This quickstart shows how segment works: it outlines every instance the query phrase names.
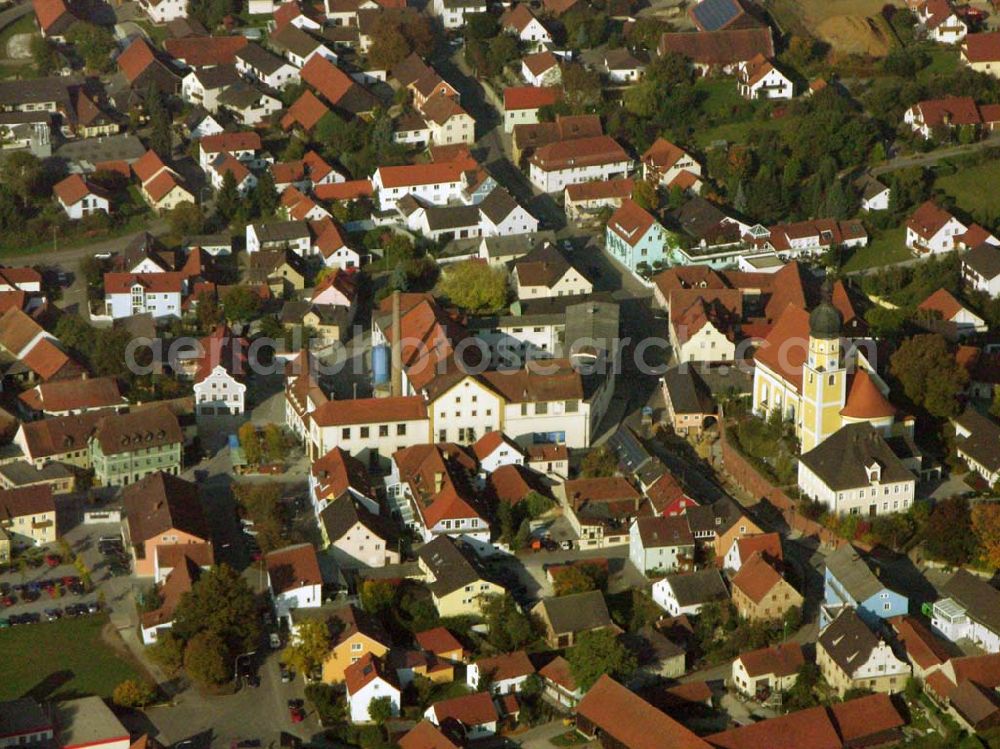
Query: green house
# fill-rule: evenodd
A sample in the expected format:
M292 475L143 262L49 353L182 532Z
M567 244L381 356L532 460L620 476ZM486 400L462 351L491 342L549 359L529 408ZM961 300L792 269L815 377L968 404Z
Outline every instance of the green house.
M176 415L167 407L163 406L130 413L109 415L100 421L89 443L91 462L97 484L107 486L123 486L132 484L150 474L160 471L177 476L182 467L183 434Z

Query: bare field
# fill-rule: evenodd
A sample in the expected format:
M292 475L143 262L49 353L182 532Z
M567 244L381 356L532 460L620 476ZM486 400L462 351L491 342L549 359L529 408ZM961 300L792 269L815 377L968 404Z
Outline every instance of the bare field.
M887 0L773 0L767 5L783 32L793 34L810 33L831 45L833 51L843 54L857 54L875 56L885 55L891 45L891 33L879 14ZM891 4L902 7L902 0L890 0Z

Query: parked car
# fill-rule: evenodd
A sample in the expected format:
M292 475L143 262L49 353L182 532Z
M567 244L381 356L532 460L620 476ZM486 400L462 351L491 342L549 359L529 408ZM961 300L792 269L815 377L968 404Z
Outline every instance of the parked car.
M16 599L12 595L7 595L0 598L0 605L7 607L12 606L16 603Z
M7 628L11 626L9 619L5 618L0 618L0 629Z
M100 612L101 608L100 603L96 602L91 602L85 605L86 611L91 614L95 614Z
M300 699L290 699L288 702L288 707L290 719L292 723L299 723L303 721L305 717L304 701Z
M290 683L293 679L293 673L289 667L284 663L280 663L279 666L281 682L284 683Z
M281 645L281 640L280 635L276 632L271 632L269 635L269 644L271 649L275 650L280 649Z
M25 623L39 623L41 620L41 615L38 613L32 612L30 613L22 614L22 621Z
M45 564L50 567L56 567L62 564L62 558L57 554L51 553L45 555L44 560Z
M62 618L63 613L60 609L56 608L45 609L45 616L47 621L54 621Z

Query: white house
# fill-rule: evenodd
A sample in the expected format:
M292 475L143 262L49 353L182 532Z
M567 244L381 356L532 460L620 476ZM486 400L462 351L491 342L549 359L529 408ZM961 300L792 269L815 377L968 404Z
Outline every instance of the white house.
M864 211L868 212L888 210L890 205L891 189L877 179L866 173L855 181L855 186L859 189L861 197L861 206Z
M354 457L375 462L386 461L400 449L414 445L426 444L430 441L429 422L426 404L421 396L402 396L324 402L311 411L309 422L309 451L313 458L324 454L339 446Z
M201 352L194 379L194 393L197 416L214 415L236 415L244 413L247 386L243 381L246 364L246 350L249 346L248 342L235 336L227 325L219 325L212 334L200 341Z
M430 6L431 14L437 18L445 30L461 29L466 23L466 14L487 13L487 3L483 0L433 0Z
M644 574L673 572L683 567L694 565L695 541L686 517L683 515L673 516L640 517L633 521L629 529L629 558L637 569Z
M597 136L556 142L538 148L531 156L529 162L529 181L540 190L547 193L560 193L566 186L594 181L606 181L627 176L631 166L631 160L622 147L611 136Z
M942 44L955 44L961 42L968 33L968 26L955 12L949 0L925 0L916 7L917 20L924 28L929 39Z
M197 141L205 137L212 135L216 135L224 132L224 128L212 114L200 109L194 112L186 121L189 131L189 136L192 141Z
M992 297L1000 296L1000 249L989 243L982 243L969 251L962 259L962 273L964 281L974 289L985 293Z
M242 81L229 87L217 98L219 106L229 112L238 123L248 127L254 127L270 116L283 108L282 102L276 97L268 93L259 84Z
M396 210L398 201L409 194L431 205L446 205L450 203L467 203L466 190L469 184L465 176L467 172L478 170L478 165L472 157L464 156L450 161L398 166L379 166L372 177L372 186L379 198L379 209L384 212ZM491 178L486 178L493 188L496 184Z
M157 319L169 317L180 317L182 313L182 301L186 286L186 281L182 273L170 272L143 274L121 273L106 273L104 277L105 301L105 314L116 320L139 314L148 313Z
M782 560L783 556L780 535L773 532L768 532L735 538L724 556L723 568L735 572L739 571L743 563L749 559L756 552L771 560Z
M322 605L322 576L315 549L311 543L302 543L273 551L266 554L264 560L267 573L268 588L274 604L276 614L279 619L290 619L290 610L300 608L316 608Z
M273 89L279 90L290 84L300 82L299 69L290 62L271 53L254 43L250 43L235 53L235 60L236 70L245 77L263 84Z
M91 184L78 174L72 174L54 185L53 193L60 206L70 219L78 220L97 212L109 213L110 204L107 194L99 188Z
M498 186L491 191L483 201L478 204L480 215L480 235L485 237L504 236L509 236L534 233L538 231L539 221L521 205L515 201L507 190Z
M464 729L466 739L471 741L496 735L499 718L491 693L486 692L475 693L440 701L427 708L423 716L437 726L445 725L451 721L457 721Z
M288 249L301 257L309 256L312 243L312 236L308 223L304 221L285 221L262 224L248 224L246 228L246 251L250 253L272 249Z
M794 95L794 86L792 80L785 75L769 60L759 53L754 58L740 63L737 75L738 84L740 93L745 99L791 99Z
M671 616L696 615L704 604L713 601L727 600L729 595L726 585L717 569L711 568L688 573L669 575L655 582L652 587L652 596L655 602Z
M513 35L530 49L537 49L553 42L552 35L531 11L527 4L522 3L505 12L501 17L500 22L502 30Z
M219 154L227 153L249 166L258 166L257 154L262 147L260 135L255 132L236 131L238 132L224 132L204 137L199 142L199 166L206 171Z
M187 4L186 0L141 0L139 4L142 9L154 24L165 24L178 19L187 17Z
M955 336L960 337L968 336L987 331L988 326L985 320L963 304L946 289L941 288L934 292L918 305L917 309L937 315L942 321L952 324Z
M765 698L774 693L784 693L796 683L799 669L804 665L805 659L801 646L796 643L783 643L777 645L742 653L732 662L732 683L745 698Z
M395 675L390 668L385 668L381 660L370 653L366 653L344 670L347 700L349 705L351 722L357 724L373 723L370 711L371 704L377 699L388 699L393 717L399 715L401 700L401 692Z
M521 300L568 296L586 295L593 292L593 283L572 265L555 245L546 244L536 248L515 262L512 273L512 283L516 296Z
M547 87L518 86L503 89L504 132L512 133L515 126L523 124L535 124L539 122L538 114L541 107L554 105L559 99L562 91L557 87Z
M499 468L506 465L524 465L526 457L524 451L501 431L491 431L484 434L472 445L472 450L479 463L479 469L481 473L488 474L492 473Z
M906 223L906 246L915 251L936 254L952 251L955 246L955 237L964 234L968 227L932 200L928 200L915 210Z
M562 77L559 59L550 50L526 55L521 61L521 76L531 87L547 87L559 85Z
M466 670L466 683L470 690L487 691L495 695L504 695L517 693L522 685L536 670L526 652L521 650L512 653L481 659L469 665Z
M867 421L845 425L811 450L800 456L798 467L798 485L801 495L824 504L832 513L869 516L907 511L915 500L916 477L893 452L880 431ZM880 411L871 418L892 419L892 413Z
M932 627L947 639L954 642L965 639L974 643L987 653L1000 653L1000 592L987 581L963 569L959 569L951 575L941 588L941 593L944 597L934 602L932 610Z
M240 81L236 68L232 65L217 65L206 68L197 68L188 73L181 81L181 96L184 101L195 106L200 106L211 113L218 113L218 99L224 90ZM222 132L221 128L215 132Z
M244 198L257 187L257 177L241 161L228 154L219 154L208 167L206 173L213 188L217 191L222 190L226 173L232 173L235 183L236 189L240 197Z

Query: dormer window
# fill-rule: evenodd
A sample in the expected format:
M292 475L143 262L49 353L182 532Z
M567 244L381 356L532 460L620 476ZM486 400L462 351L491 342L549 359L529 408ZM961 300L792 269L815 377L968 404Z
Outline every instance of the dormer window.
M881 468L878 463L874 462L866 467L866 471L868 479L870 483L878 483L881 479Z

